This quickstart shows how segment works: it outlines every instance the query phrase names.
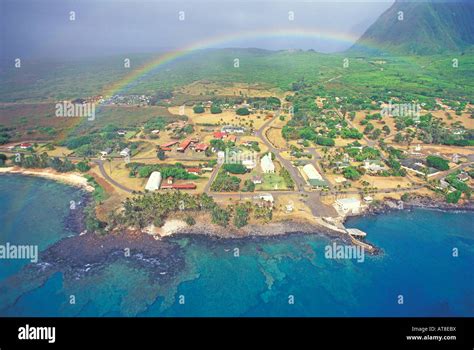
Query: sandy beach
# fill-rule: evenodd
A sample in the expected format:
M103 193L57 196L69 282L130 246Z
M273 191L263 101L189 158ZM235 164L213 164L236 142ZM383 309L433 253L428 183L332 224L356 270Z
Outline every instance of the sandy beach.
M51 169L26 169L15 167L6 167L4 168L0 168L0 174L8 173L9 174L17 174L31 176L36 176L41 177L52 180L62 182L66 184L75 186L80 187L90 192L94 192L94 187L90 185L84 177L78 173L60 173L55 171Z

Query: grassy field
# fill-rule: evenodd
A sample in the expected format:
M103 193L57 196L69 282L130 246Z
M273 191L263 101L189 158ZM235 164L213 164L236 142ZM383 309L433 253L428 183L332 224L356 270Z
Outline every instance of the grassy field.
M340 95L358 93L368 95L373 93L388 92L393 96L410 94L422 98L430 96L442 96L446 98L466 98L472 100L474 96L474 57L472 50L459 57L459 68L453 68L451 55L436 56L384 57L385 64L379 64L377 57L358 57L345 54L324 54L307 51L279 51L275 52L255 49L220 49L197 51L150 71L125 89L121 93L142 93L151 94L161 90L171 91L198 81L210 81L219 85L229 83L250 84L254 86L250 91L254 93L256 84L284 91L288 90L293 82L303 79L307 83L317 86L321 85L327 90ZM16 69L10 65L3 67L0 74L0 102L31 101L43 101L90 96L104 93L112 83L119 81L131 71L123 67L123 56L112 57L62 62L26 62L21 69ZM155 58L159 55L130 55L133 70ZM224 85L217 93L235 93L235 86ZM239 58L240 63L239 68L234 68L234 58ZM344 69L343 64L345 58L349 58L349 66ZM210 84L209 92L216 93L215 88Z
M263 183L261 184L257 184L256 186L256 190L259 191L267 191L282 190L286 190L287 186L283 178L277 174L263 174Z

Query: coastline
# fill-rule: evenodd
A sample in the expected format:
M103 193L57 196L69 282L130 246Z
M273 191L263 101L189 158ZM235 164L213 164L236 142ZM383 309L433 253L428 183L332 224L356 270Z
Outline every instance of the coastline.
M60 173L55 171L51 169L26 169L18 167L6 167L4 168L0 167L0 174L13 174L25 176L33 176L40 177L70 185L77 187L80 187L89 192L94 192L94 187L89 184L86 178L79 174L75 172L71 173Z
M363 212L355 216L375 215L389 213L390 211L401 210L421 209L445 211L447 212L452 211L474 211L474 201L466 201L462 203L454 204L445 202L441 199L434 197L422 196L418 195L416 196L412 196L409 200L405 201L394 199L389 197L384 199L384 201L370 206Z
M220 239L241 239L261 237L280 237L293 234L308 234L325 236L331 239L339 239L348 244L355 244L363 246L372 254L376 255L381 253L382 249L370 243L370 237L366 239L355 238L348 233L344 226L348 218L371 215L385 214L395 210L408 210L418 208L446 211L474 211L474 202L470 201L460 204L450 204L434 197L422 196L413 196L407 202L388 197L381 201L368 206L358 213L334 218L333 223L327 222L322 218L312 218L312 220L294 219L272 222L265 224L249 224L241 228L229 227L223 227L210 223L210 218L203 215L196 214L196 225L188 226L182 219L172 216L167 219L162 227L149 226L143 229L126 229L119 233L135 238L140 235L146 236L159 240L172 236L200 235ZM89 192L95 190L80 173L59 173L50 169L26 169L15 167L9 167L0 169L0 174L16 174L26 176L36 176L82 188ZM79 232L83 232L85 218L81 215L74 218L67 218L75 228L82 228ZM116 236L118 232L111 231L108 235Z

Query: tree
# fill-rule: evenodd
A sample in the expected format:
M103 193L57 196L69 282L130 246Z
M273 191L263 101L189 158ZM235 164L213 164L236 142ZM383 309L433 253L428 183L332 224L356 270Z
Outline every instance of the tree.
M247 168L243 165L239 163L229 163L223 165L223 169L228 172L234 174L244 174L247 172Z
M153 225L157 227L159 227L163 226L164 222L163 218L159 215L155 217L153 221Z
M198 106L194 106L193 109L194 113L199 114L204 113L205 111L204 107L201 105L196 105Z
M227 227L228 224L230 219L230 213L226 210L222 208L216 207L215 206L212 210L211 214L212 218L212 223L225 227Z
M161 149L160 148L157 152L157 156L159 160L164 160L166 159L166 155L164 151Z
M429 166L442 171L445 171L449 169L449 162L446 160L442 158L437 156L429 155L426 159L428 166Z
M255 185L252 181L247 179L246 181L245 179L242 189L243 192L254 192L255 190Z
M213 105L210 109L211 114L218 114L222 113L222 109L218 106Z
M242 116L246 116L250 114L250 111L246 108L239 108L236 110L236 114Z
M5 154L0 154L0 166L2 166L6 163L7 157Z
M188 215L187 217L186 215L185 221L188 226L191 226L195 225L196 221L195 220L192 216Z
M335 141L332 139L327 137L319 136L318 136L316 140L316 142L318 145L327 146L333 146L335 145Z
M358 180L361 176L360 172L355 168L351 166L349 166L344 169L343 174L344 177L351 180Z
M445 198L445 199L447 203L451 203L456 204L459 200L461 196L462 192L458 190L452 192L447 194Z
M90 167L87 162L83 161L82 161L78 163L77 162L76 167L77 169L82 172L86 172L90 170Z
M238 228L240 228L248 224L248 220L249 216L248 209L243 205L237 205L235 209L235 215L233 221L234 225Z

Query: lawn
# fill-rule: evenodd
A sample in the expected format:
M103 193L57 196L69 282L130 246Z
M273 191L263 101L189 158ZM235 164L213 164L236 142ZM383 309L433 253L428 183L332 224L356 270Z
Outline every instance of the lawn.
M288 189L286 184L283 178L280 176L276 174L263 174L263 180L262 184L257 184L256 186L256 190L259 191L287 190Z

